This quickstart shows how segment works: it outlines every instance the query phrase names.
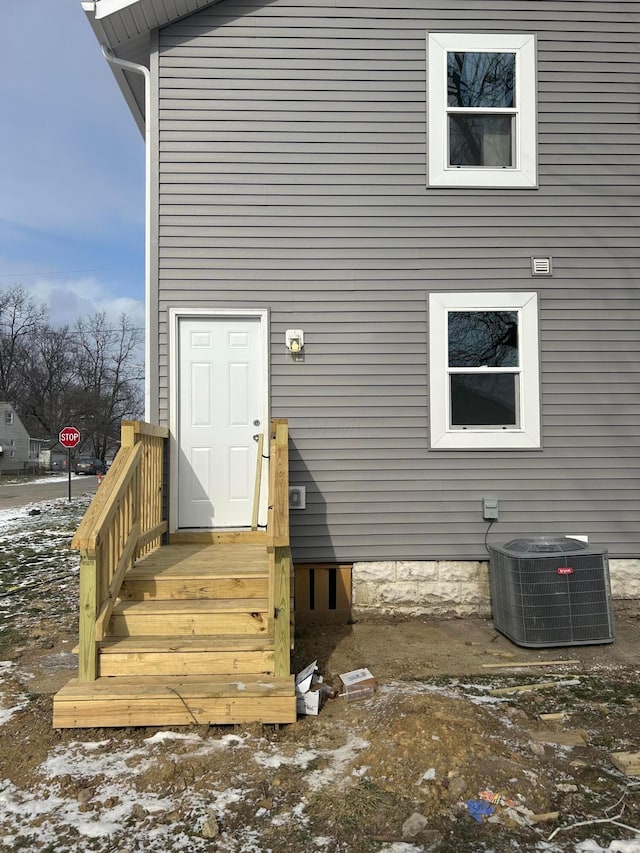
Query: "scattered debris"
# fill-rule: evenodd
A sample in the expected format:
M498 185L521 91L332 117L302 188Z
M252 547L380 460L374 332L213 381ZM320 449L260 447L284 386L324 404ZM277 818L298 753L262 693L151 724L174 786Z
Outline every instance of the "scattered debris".
M296 706L297 713L301 715L318 715L323 702L327 698L332 698L335 694L332 688L324 683L323 676L317 674L317 659L299 673L295 678Z
M508 668L523 667L533 667L567 665L576 665L581 662L573 658L567 660L554 660L544 661L518 662L514 661L502 663L482 664L482 667L486 669Z
M515 807L519 805L518 802L501 794L489 790L485 790L479 794L479 798L494 805L499 805L509 807Z
M609 755L611 761L625 776L640 776L640 752L616 752Z
M587 747L587 742L584 731L558 731L542 730L531 733L532 739L537 742L562 746L575 747Z
M374 693L377 687L377 683L375 678L368 668L362 668L339 675L345 691L338 695L345 697L347 701L352 701L371 697Z
M495 807L489 803L479 799L471 799L466 801L465 807L470 815L476 822L481 823L487 818L495 813Z
M581 683L577 678L570 681L547 681L495 689L489 691L489 695L498 696L507 695L544 689L555 688L561 686L574 686Z

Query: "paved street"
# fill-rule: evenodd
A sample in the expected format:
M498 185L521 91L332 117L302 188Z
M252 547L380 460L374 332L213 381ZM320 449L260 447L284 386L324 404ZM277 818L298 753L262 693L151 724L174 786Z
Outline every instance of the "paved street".
M0 510L18 506L22 506L43 500L67 497L69 493L67 476L54 475L49 481L42 477L35 482L27 483L4 482L0 477ZM72 501L75 496L97 491L97 476L71 475L71 491Z

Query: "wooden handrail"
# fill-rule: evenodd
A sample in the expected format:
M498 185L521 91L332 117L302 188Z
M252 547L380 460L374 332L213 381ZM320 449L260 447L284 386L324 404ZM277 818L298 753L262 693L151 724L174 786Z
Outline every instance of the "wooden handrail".
M72 547L81 551L80 577L79 681L93 681L98 673L97 643L104 637L113 608L124 578L137 557L157 547L168 527L163 515L164 444L168 436L168 429L137 421L124 421L121 430L121 448L81 522L72 542Z

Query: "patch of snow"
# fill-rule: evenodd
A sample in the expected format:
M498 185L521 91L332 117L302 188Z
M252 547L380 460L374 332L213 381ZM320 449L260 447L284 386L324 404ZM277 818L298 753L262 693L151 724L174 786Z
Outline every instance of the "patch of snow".
M299 767L302 769L306 769L312 761L318 757L318 753L311 750L298 749L292 756L286 756L280 753L270 755L262 751L254 753L254 760L260 765L265 767L276 768L288 765Z
M318 755L327 761L327 766L323 769L313 770L307 777L307 783L312 791L316 791L330 784L334 783L336 779L343 775L347 767L357 756L359 752L369 747L370 742L350 732L347 742L341 747L331 750L320 750Z
M421 785L423 781L432 781L436 779L436 768L431 768L425 772L416 784Z

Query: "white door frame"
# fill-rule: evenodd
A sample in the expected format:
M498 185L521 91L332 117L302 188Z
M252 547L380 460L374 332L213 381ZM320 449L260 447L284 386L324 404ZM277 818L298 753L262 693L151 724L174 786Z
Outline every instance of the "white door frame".
M268 431L270 422L269 368L269 309L198 308L174 307L169 309L169 471L169 533L176 533L178 520L178 459L179 455L178 432L178 411L180 372L179 343L179 325L181 320L187 319L245 318L250 317L259 319L263 365L264 410L262 417L263 429ZM268 478L263 470L259 524L265 524L267 487Z

